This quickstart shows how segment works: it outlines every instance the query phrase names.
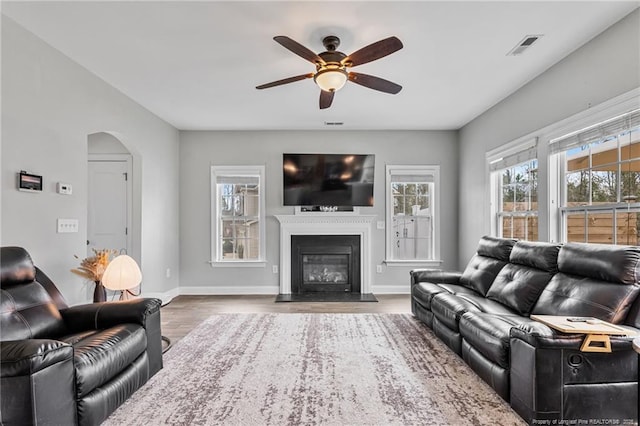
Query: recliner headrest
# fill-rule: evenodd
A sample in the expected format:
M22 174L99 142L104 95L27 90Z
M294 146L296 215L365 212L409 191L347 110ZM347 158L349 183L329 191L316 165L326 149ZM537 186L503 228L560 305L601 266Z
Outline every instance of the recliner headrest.
M640 278L640 247L634 246L619 246L602 244L584 243L567 243L561 247L558 257L558 271L568 274L586 277L615 283L630 284L637 283Z
M507 262L509 261L510 254L513 247L516 242L516 240L484 236L480 239L477 251L478 255L490 257L498 259Z
M3 288L16 285L33 282L35 279L36 270L32 260L29 254L24 248L18 247L0 247L0 287Z
M542 242L518 241L514 246L510 255L510 263L522 265L531 267L552 273L558 272L558 256L560 248L560 244Z

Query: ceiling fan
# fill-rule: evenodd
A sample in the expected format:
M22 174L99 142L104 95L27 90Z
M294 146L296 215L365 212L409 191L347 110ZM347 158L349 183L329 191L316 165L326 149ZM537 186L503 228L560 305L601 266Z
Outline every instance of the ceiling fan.
M340 43L340 39L336 36L326 36L322 41L327 51L317 54L287 36L277 36L273 39L287 49L312 63L316 66L316 72L304 74L275 81L257 86L256 89L263 89L290 83L310 78L321 88L319 103L320 109L325 109L331 106L335 92L343 87L347 80L365 87L387 93L397 94L403 87L393 82L375 76L348 71L349 68L364 64L382 58L403 48L403 44L397 37L393 36L379 41L366 46L348 56L341 52L336 50Z

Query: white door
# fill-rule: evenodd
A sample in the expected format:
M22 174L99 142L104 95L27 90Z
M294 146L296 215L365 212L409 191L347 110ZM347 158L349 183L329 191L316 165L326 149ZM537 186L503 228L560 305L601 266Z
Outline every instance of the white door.
M88 163L89 174L88 179L88 228L87 233L88 237L87 246L88 256L94 255L92 249L115 249L123 253L130 252L130 240L129 236L130 220L130 202L131 184L130 161L90 161Z

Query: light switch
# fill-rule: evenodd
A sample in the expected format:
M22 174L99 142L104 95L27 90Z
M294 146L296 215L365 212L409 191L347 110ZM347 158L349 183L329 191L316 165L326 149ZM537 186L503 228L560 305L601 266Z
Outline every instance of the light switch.
M382 230L386 229L385 228L385 221L377 221L377 229Z
M72 195L72 185L67 183L59 182L57 184L57 191L59 194L66 195Z
M79 221L76 219L66 219L59 218L57 221L57 233L77 233L79 229Z

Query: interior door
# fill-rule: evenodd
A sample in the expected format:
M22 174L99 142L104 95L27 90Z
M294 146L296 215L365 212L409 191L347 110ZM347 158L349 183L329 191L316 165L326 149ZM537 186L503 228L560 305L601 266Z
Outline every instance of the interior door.
M127 160L117 161L99 161L89 160L88 165L89 172L88 181L88 215L87 246L88 256L93 255L92 249L115 249L122 253L130 252L129 230L130 226L130 195L131 191L130 166L131 162Z

